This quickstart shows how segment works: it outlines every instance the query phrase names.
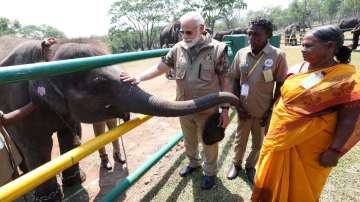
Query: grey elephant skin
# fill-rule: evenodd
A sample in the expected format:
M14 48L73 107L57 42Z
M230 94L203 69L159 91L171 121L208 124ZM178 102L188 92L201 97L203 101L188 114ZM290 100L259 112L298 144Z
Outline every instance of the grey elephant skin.
M342 29L346 29L358 27L360 26L360 18L352 17L353 18L348 18L342 19L339 23L339 27ZM360 30L359 28L355 31L353 32L352 47L353 50L357 49L358 45L359 38L360 34Z
M91 123L117 117L123 118L129 112L141 113L151 115L168 117L173 116L181 116L205 110L223 103L230 103L238 107L238 99L234 94L222 92L210 94L193 100L183 101L168 101L148 94L135 85L124 83L119 79L121 68L117 65L113 65L88 71L67 74L36 80L18 82L4 85L0 85L0 109L6 112L14 110L26 104L32 99L39 107L32 114L22 121L8 127L7 128L24 158L25 166L28 170L32 170L41 165L51 160L52 134L57 131L61 153L71 150L79 144L77 140L81 133L80 122ZM44 47L41 41L23 39L11 37L0 37L0 66L7 66L49 61L61 60L110 54L108 48L100 42L90 39L79 39L59 41L49 47ZM57 194L60 189L55 177L35 189L35 199L49 199L53 201L61 200L61 193ZM77 164L62 173L63 184L67 185L80 184L84 177L79 174L79 165Z

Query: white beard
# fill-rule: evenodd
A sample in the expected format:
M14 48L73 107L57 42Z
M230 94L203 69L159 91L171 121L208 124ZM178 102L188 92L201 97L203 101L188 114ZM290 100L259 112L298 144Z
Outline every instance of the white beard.
M184 43L186 48L190 48L197 44L199 42L200 38L198 37L194 39L193 39L190 41L185 41L185 39L183 39Z

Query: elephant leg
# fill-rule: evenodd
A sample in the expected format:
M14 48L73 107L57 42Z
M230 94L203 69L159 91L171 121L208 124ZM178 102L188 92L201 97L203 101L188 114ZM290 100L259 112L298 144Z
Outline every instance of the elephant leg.
M80 145L81 144L79 140L79 138L80 134L74 135L70 129L66 128L63 129L57 132L60 149L60 153L63 154ZM79 164L80 163L76 163L76 164L62 172L62 180L63 186L71 186L78 185L85 181L86 177L85 173L80 169Z
M353 50L357 49L359 39L360 31L358 31L358 32L353 34L353 41L352 48Z
M36 139L40 141L27 140L29 141L24 152L26 156L25 161L26 161L26 165L29 170L32 170L46 163L51 160L51 153L53 142L50 134L42 134L38 133L39 136ZM61 201L63 197L63 194L55 176L40 185L35 190L33 197L35 202L38 201L43 201L47 202L54 201ZM28 133L24 135L29 135Z

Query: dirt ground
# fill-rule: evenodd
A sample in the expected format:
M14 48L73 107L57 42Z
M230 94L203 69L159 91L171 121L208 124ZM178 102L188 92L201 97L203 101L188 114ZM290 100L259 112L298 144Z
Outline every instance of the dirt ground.
M100 159L98 153L94 153L81 161L80 166L87 176L86 180L81 187L75 187L64 190L65 196L65 201L77 202L84 201L98 201L110 190L125 177L131 173L149 158L164 145L170 141L180 129L178 118L154 117L137 128L124 135L122 138L125 148L127 163L123 165L114 162L112 158L112 144L107 145L106 148L110 160L113 166L113 170L109 171L100 168ZM161 179L162 170L167 169L166 160L179 155L183 146L182 142L168 154L155 166L136 183L133 187L128 190L121 200L124 201L138 201L141 196L146 194L146 190L149 190L151 186ZM175 95L175 82L167 80L164 75L150 81L144 82L139 85L148 92L169 99ZM123 64L122 66L128 73L136 74L156 64L159 60L158 58ZM82 143L94 137L92 126L91 124L83 124L82 131L83 132ZM56 135L54 137L53 157L59 156L59 150L57 142ZM132 114L132 118L138 115ZM59 175L57 180L61 182ZM124 155L123 149L121 154Z

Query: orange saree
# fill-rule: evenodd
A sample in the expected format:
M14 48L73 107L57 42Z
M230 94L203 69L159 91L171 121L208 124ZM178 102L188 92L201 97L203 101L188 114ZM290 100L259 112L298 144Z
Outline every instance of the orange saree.
M360 77L354 66L350 65L339 64L328 68L315 70L311 72L301 73L290 76L285 82L281 90L281 97L276 104L273 112L269 129L264 141L257 166L252 201L293 202L318 201L322 190L331 169L320 166L319 162L320 154L326 150L332 141L335 131L337 119L337 112L328 113L324 115L316 116L311 115L334 106L349 103L360 99ZM324 76L319 82L308 88L302 87L302 81L315 73L319 73ZM360 137L359 132L360 127L358 123L352 135L342 150L345 152L359 141Z

